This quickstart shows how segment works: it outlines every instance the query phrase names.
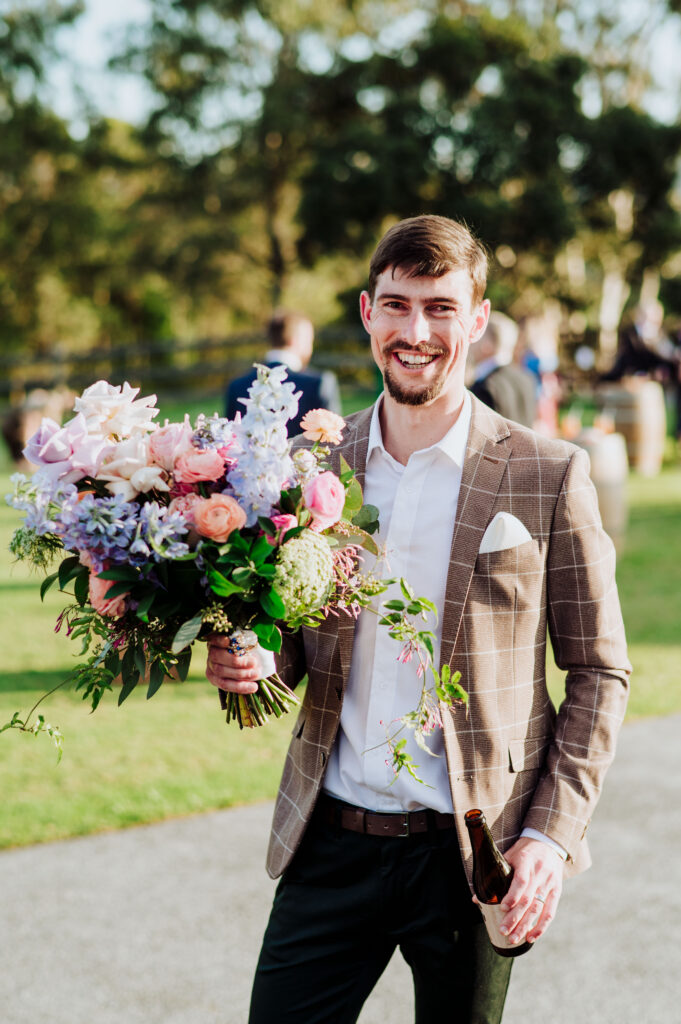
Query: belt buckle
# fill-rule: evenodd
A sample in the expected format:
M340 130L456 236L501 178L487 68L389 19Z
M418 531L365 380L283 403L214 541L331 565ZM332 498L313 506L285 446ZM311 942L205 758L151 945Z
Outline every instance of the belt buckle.
M409 818L409 812L404 812L401 816L403 820L402 825L404 831L399 832L396 837L399 838L409 837L410 833Z

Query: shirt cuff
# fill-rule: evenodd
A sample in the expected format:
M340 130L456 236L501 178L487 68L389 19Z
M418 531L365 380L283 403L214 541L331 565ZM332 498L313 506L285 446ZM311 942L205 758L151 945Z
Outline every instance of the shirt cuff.
M521 838L529 838L541 841L549 846L560 856L563 861L567 861L568 857L567 851L559 844L540 831L530 827L525 827L521 833Z

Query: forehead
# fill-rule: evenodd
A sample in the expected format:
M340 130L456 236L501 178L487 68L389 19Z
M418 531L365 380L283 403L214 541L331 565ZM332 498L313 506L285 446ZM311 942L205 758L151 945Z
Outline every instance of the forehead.
M396 267L388 267L376 278L375 299L389 295L397 295L414 300L443 299L471 305L473 285L469 272L463 268L453 269L438 277L411 276L408 268Z

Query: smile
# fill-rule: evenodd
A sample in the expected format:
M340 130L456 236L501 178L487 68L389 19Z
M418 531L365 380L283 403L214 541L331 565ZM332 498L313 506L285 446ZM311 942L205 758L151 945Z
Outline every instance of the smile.
M427 365L438 357L435 355L406 353L402 352L393 354L403 366L408 366L419 367Z

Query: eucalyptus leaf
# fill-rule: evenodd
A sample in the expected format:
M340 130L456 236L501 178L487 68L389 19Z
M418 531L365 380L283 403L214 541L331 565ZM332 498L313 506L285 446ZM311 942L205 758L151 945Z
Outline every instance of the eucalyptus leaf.
M179 628L174 636L171 648L173 654L178 654L191 644L197 637L202 625L202 618L200 614L184 622Z

